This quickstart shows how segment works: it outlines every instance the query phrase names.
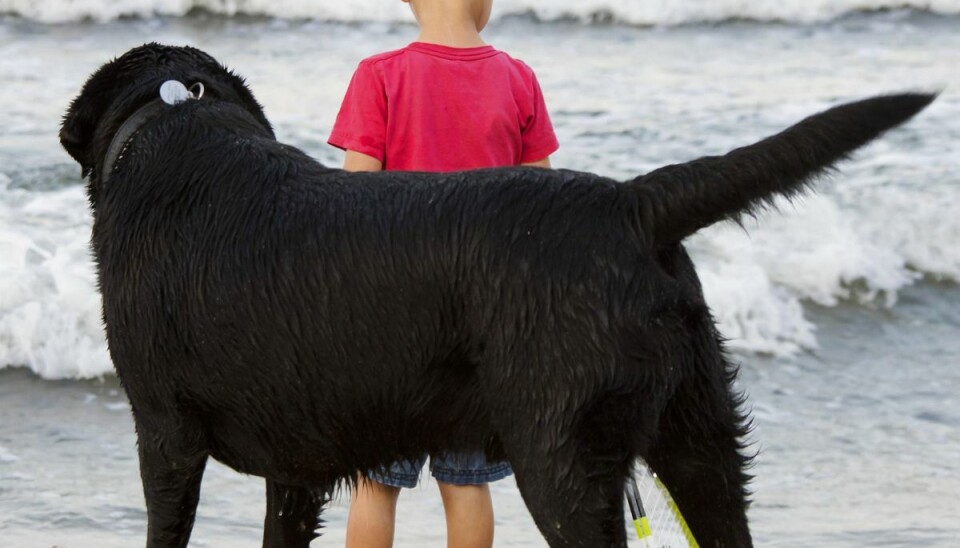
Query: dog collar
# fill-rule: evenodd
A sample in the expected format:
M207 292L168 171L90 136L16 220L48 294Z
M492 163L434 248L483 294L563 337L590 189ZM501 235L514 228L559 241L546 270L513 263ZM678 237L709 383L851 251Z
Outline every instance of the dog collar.
M123 155L136 133L148 123L160 116L166 109L191 99L198 100L204 95L204 85L198 82L188 90L184 84L175 80L170 80L163 83L159 90L160 97L151 101L140 108L127 118L117 131L112 139L104 157L102 173L102 182L106 183L109 179L117 162Z

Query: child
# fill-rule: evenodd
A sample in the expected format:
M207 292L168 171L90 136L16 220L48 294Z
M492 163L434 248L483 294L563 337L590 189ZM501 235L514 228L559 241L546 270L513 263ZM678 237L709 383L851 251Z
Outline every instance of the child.
M405 170L412 171L455 171L476 168L524 165L550 167L549 156L559 147L535 75L529 67L484 43L479 34L489 19L493 0L402 0L410 5L421 30L416 41L404 48L362 60L351 81L328 143L345 150L344 170L353 171ZM432 455L430 467L440 489L446 516L448 547L492 547L493 538L493 512L488 483L512 473L507 463L488 463L482 455ZM371 473L371 480L361 480L353 498L349 512L346 547L392 547L396 505L401 487L415 487L424 459L414 462L395 463L386 478Z

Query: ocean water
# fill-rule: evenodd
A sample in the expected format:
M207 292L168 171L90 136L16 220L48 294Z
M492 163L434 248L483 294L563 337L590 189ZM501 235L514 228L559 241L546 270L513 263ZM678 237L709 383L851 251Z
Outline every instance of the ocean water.
M720 153L769 135L824 107L873 94L914 89L942 91L940 98L915 120L859 152L810 195L741 227L716 225L688 239L710 305L744 370L740 382L755 412L757 461L751 522L760 546L955 546L960 536L955 497L960 487L960 259L960 0L890 2L871 0L761 2L498 0L485 39L535 67L562 145L553 164L626 179L667 163ZM324 144L349 78L361 57L407 44L417 34L408 10L400 1L132 0L118 1L0 0L0 546L120 547L142 542L145 519L129 411L105 350L89 247L90 217L78 168L56 140L60 118L87 76L102 63L145 41L195 45L245 76L282 139L335 166L341 153ZM194 544L200 546L257 546L262 518L262 482L214 465L207 473ZM443 545L442 508L430 481L401 500L398 546ZM494 484L498 546L542 546L512 482ZM327 545L342 544L346 494L330 512Z

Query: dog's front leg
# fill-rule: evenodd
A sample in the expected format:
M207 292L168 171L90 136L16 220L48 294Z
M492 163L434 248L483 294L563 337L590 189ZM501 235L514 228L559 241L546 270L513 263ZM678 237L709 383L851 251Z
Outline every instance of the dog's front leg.
M207 458L206 453L198 453L188 457L176 457L172 458L164 453L160 439L152 437L140 432L138 437L141 477L147 509L148 519L147 548L183 548L187 546L195 519L196 509L199 499L201 481Z
M312 540L318 536L317 530L320 525L319 516L329 498L326 492L281 484L267 478L266 483L267 508L264 525L263 548L308 548Z

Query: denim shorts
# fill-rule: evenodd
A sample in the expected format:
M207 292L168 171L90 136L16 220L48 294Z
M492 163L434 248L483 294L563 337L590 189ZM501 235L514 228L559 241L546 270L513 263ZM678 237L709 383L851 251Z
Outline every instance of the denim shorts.
M457 485L479 485L502 479L512 474L512 469L507 461L488 462L483 453L443 453L430 457L430 472L437 481ZM385 485L404 488L412 488L417 485L421 471L427 458L427 454L419 459L395 462L384 471L370 471L369 478Z

